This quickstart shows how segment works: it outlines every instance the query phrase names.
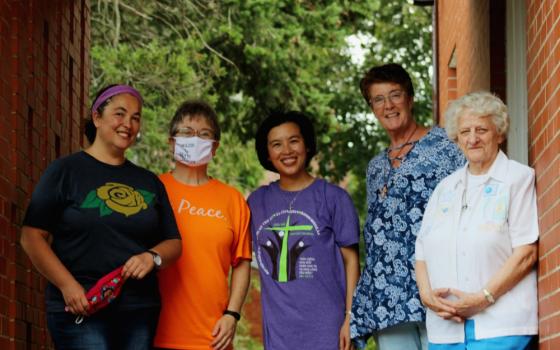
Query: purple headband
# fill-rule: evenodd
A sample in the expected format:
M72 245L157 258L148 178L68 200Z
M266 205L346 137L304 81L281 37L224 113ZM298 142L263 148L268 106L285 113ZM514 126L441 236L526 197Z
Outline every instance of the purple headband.
M139 92L135 89L127 85L117 85L109 88L100 95L95 101L91 109L92 113L98 109L100 105L110 98L116 95L126 93L130 94L137 98L141 105L143 104L143 100Z

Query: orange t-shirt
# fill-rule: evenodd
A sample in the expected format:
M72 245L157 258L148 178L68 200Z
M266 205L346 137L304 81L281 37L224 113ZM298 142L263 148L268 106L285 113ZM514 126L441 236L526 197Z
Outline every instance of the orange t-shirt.
M190 186L179 182L169 173L159 175L168 195L182 239L183 248L182 255L176 263L165 268L158 273L162 307L155 340L155 347L182 349L211 349L210 344L213 339L211 333L216 323L227 307L229 296L229 286L228 279L230 268L238 263L240 259L251 259L251 236L249 230L250 211L243 196L237 190L214 179L201 186Z

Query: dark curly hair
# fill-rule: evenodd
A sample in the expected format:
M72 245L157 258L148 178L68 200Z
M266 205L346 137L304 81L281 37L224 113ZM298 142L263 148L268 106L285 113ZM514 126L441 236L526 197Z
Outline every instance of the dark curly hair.
M257 131L255 139L255 147L260 163L266 169L278 173L278 172L269 159L268 146L268 135L271 129L282 124L292 122L298 126L302 135L307 152L305 165L308 166L311 160L317 153L316 139L313 124L309 116L302 112L296 111L283 112L281 111L274 111L262 122Z
M363 77L360 82L360 90L367 104L370 105L370 101L369 90L370 86L376 83L394 83L399 84L410 98L414 97L414 88L409 74L401 65L393 63L372 67Z
M92 145L96 137L96 132L97 130L93 121L92 116L87 118L84 126L84 133L89 143ZM111 84L104 87L98 91L95 97L92 101L92 107L95 102L104 92L110 88L119 85L117 84ZM97 108L97 112L102 115L104 110L111 100L110 98L104 102Z

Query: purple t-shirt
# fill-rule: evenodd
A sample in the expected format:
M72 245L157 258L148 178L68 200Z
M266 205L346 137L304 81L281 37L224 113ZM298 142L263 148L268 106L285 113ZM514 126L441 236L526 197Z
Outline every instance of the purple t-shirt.
M250 195L248 202L251 209L251 229L253 237L253 247L261 276L261 296L263 319L264 347L269 350L317 349L328 350L338 350L339 334L345 315L346 278L340 247L357 244L359 240L359 220L351 199L346 191L321 179L317 179L304 190L295 192L283 191L277 182L261 187Z

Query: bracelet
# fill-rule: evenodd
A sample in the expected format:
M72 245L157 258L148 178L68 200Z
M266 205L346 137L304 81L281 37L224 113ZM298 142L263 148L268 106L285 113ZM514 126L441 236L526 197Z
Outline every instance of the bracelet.
M226 309L223 313L223 315L229 315L233 317L238 321L239 321L241 317L240 313L234 311L228 310Z
M482 291L486 300L491 304L493 304L495 303L495 299L491 292L484 288Z

